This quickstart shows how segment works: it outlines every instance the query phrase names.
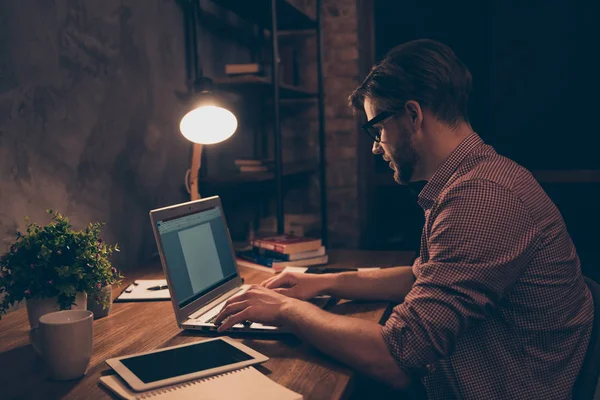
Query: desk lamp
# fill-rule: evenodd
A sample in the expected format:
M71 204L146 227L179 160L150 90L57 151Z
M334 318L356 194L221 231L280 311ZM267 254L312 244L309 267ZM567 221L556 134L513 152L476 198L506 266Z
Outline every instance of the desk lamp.
M211 79L203 76L202 68L198 60L197 37L196 27L200 13L199 0L183 0L179 2L184 15L184 28L186 47L186 65L188 82L193 82L193 92L192 96L195 108L187 113L180 122L180 130L184 137L194 143L191 163L191 167L185 174L185 185L192 201L200 198L198 183L199 170L201 166L201 157L203 145L218 143L230 138L237 129L237 118L213 95L213 83Z
M180 123L180 130L184 137L194 143L192 156L191 167L186 173L185 180L186 188L192 200L196 200L200 198L198 183L199 170L201 166L201 158L203 145L213 144L221 142L231 137L237 128L237 120L234 114L230 111L222 106L212 93L212 81L208 78L204 77L195 82L197 97L196 108L186 114L182 119Z

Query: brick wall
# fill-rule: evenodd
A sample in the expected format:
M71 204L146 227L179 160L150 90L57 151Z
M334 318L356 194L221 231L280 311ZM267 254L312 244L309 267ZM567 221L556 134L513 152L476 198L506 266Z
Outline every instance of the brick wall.
M359 83L358 73L357 0L322 0L323 68L325 93L327 186L328 204L329 247L336 248L358 248L360 234L358 200L357 171L357 136L353 114L348 104L348 97ZM311 15L315 15L315 0L287 0ZM307 66L307 70L314 70L314 68ZM316 75L311 81L316 81Z
M122 250L115 259L120 267L133 268L156 251L148 216L149 209L176 203L190 199L182 190L185 171L188 167L191 144L179 133L178 123L187 106L176 94L186 92L185 56L182 13L175 1L153 0L54 1L38 0L0 1L0 254L5 251L18 229L23 231L25 215L40 223L49 221L44 209L54 208L70 216L74 226L79 229L91 221L105 221L105 240L119 243ZM211 75L222 71L226 62L249 59L247 50L223 38L215 37L205 30L200 30L201 61L206 72Z
M323 66L325 90L327 145L327 174L330 247L357 247L360 234L357 183L357 136L353 114L348 104L348 97L358 84L358 49L356 0L324 0L322 13L323 19Z

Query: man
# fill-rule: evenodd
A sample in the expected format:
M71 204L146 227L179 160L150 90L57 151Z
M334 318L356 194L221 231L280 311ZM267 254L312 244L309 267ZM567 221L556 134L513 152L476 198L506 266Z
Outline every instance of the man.
M231 301L217 318L222 330L244 320L283 325L324 352L355 368L399 388L407 386L415 371L422 371L429 399L568 399L588 346L593 317L593 301L581 275L579 259L559 212L527 170L498 154L472 130L466 111L472 80L468 70L448 47L432 40L419 40L396 47L378 64L351 97L352 106L366 113L368 121L364 128L374 140L373 152L388 160L398 184L427 180L417 199L425 214L420 256L411 267L322 275L283 274L272 278ZM384 326L327 312L301 300L323 293L342 298L401 301Z

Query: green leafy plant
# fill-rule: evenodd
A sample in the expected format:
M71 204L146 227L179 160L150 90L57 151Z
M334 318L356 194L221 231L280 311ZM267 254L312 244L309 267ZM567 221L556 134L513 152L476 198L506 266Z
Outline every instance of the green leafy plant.
M98 294L105 285L119 284L123 278L109 260L114 251L119 251L118 245L106 245L100 237L102 223L90 223L84 230L74 231L68 218L53 210L46 210L53 218L47 225L41 226L26 219L26 230L24 234L17 232L15 241L10 247L8 252L0 257L0 296L5 295L0 304L0 318L9 306L24 299L37 298L56 297L61 309L70 309L75 302L76 292L84 292L103 303L103 307L108 306L109 299L104 299Z

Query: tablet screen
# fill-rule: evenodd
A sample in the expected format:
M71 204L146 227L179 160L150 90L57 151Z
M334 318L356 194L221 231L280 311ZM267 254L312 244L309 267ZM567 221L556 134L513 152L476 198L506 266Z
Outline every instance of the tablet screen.
M180 347L164 351L119 360L124 365L144 383L149 383L192 373L211 369L253 359L251 356L222 340L211 340L188 346Z

